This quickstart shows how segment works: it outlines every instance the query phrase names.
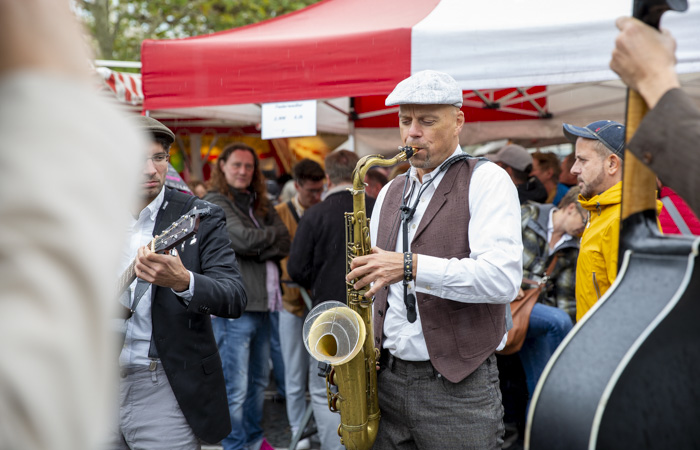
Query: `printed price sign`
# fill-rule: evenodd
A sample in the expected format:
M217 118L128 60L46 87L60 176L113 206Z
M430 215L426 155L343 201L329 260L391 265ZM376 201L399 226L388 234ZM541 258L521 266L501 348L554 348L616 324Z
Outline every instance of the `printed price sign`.
M308 101L283 102L273 103L266 103L262 105L262 139L269 139L289 137L316 136L316 115L317 109L315 100Z

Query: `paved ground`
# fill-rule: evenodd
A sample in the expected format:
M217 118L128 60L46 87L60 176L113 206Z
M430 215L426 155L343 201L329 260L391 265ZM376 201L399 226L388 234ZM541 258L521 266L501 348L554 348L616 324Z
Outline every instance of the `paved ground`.
M268 442L277 450L287 450L291 441L291 432L288 423L285 404L275 400L275 394L276 390L273 380L265 393L265 400L263 412L263 425L264 435ZM321 448L313 435L311 441L311 450L317 450ZM219 444L212 446L203 446L202 450L221 450L222 448Z

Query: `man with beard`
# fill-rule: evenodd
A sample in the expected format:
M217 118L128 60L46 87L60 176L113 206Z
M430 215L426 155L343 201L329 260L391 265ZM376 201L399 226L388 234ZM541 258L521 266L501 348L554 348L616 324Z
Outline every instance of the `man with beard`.
M588 212L589 219L582 236L576 274L576 318L577 322L602 297L615 280L617 273L622 187L622 173L625 137L625 127L617 122L606 120L601 120L582 127L564 124L563 129L565 135L575 146L575 162L571 169L571 173L576 176L580 190L579 201Z
M449 74L427 70L417 73L399 83L386 100L386 106L398 105L401 140L415 150L409 171L388 183L378 195L370 224L373 248L371 254L355 258L346 279L358 289L373 283L365 296L374 298L374 343L381 351L378 391L381 419L374 448L446 449L501 449L504 429L498 373L494 352L505 344L507 304L515 298L522 279L521 219L517 191L505 171L489 161L464 155L459 145L459 134L464 123L461 88Z
M200 441L216 443L225 437L231 429L222 364L212 329L210 314L237 319L245 308L247 299L237 262L227 234L225 215L219 207L164 186L168 165L169 149L175 138L171 130L150 117L139 116L137 125L152 137L142 171L141 202L131 215L128 230L128 245L123 252L122 269L135 260L134 272L137 277L123 297L123 304L134 313L126 322L125 339L119 358L121 369L119 424L109 449L130 449L195 450L201 448ZM194 207L201 211L199 226L195 234L167 254L159 254L150 250L148 244L181 216Z

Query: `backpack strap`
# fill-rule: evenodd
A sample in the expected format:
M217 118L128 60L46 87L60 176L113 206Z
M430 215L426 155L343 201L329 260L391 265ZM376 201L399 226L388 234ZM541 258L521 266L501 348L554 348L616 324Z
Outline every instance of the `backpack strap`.
M300 218L294 205L291 199L286 202L286 204L295 220L298 223L300 220Z

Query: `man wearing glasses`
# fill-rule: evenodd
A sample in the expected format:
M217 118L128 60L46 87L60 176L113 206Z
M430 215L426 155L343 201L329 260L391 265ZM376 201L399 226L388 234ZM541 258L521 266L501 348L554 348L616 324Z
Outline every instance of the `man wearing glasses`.
M122 297L122 304L134 312L126 322L124 343L119 358L121 373L119 427L112 440L111 449L200 449L201 441L216 443L226 436L231 430L222 366L212 331L210 314L237 319L246 307L246 297L235 256L226 232L224 212L216 206L164 186L169 157L168 151L176 136L157 120L147 117L138 117L137 125L151 136L142 176L140 211L133 211L128 230L128 246L122 254L122 270L134 261L136 279ZM195 234L166 254L153 253L148 246L151 240L192 208L201 209L200 222Z

